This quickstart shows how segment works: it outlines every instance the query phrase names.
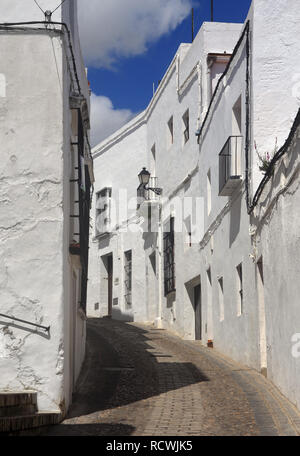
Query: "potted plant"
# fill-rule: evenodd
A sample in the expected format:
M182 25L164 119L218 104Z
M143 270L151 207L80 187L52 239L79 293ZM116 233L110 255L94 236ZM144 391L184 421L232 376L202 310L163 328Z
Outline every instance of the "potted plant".
M272 153L267 152L263 155L260 154L257 147L256 142L254 142L256 152L259 159L259 170L265 173L268 171L270 164L275 155L277 151L277 137L276 137L274 150L273 151Z
M80 243L74 241L70 244L69 248L69 252L73 255L80 255Z

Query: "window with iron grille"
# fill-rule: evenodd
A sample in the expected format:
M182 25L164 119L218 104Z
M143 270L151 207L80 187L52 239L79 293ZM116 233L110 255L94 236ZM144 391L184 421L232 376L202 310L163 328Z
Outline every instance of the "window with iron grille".
M132 250L125 252L124 257L125 255L124 262L124 289L125 293L124 296L125 300L126 308L131 308L132 304Z
M175 291L175 256L174 233L174 220L173 216L170 220L168 230L166 230L163 235L163 242L164 264L164 292L165 296L174 291Z
M96 193L96 235L107 232L110 227L111 195L111 188L105 188Z

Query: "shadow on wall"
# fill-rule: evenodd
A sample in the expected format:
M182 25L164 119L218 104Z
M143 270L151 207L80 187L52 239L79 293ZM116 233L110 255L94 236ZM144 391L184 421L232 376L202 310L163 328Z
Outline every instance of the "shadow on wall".
M106 236L102 236L99 240L98 238L98 248L99 250L104 249L108 247L109 247L112 236L112 233L108 233Z
M231 247L238 235L240 230L241 215L241 211L242 195L240 195L231 208L230 213L230 222L229 247Z
M132 322L134 321L134 317L133 314L123 312L118 308L114 308L113 306L112 311L112 319L119 321L126 322Z

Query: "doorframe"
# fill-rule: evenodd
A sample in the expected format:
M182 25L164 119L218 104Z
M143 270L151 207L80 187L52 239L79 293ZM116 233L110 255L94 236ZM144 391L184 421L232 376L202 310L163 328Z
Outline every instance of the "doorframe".
M187 314L189 315L188 319L187 324L188 325L187 330L192 340L203 340L203 317L202 296L202 288L201 277L202 276L198 275L184 283L185 292L185 303ZM200 285L200 313L198 314L200 317L200 335L202 339L196 339L196 321L197 313L196 315L195 296L195 288Z
M260 370L263 375L267 376L267 344L266 323L265 300L264 279L263 258L262 254L256 263L256 275L257 291L258 307L259 329L259 336L260 358Z
M193 287L193 302L195 317L195 340L202 340L202 295L201 284L201 280L199 280L199 283ZM199 317L198 327L200 332L199 337L197 337L197 330L196 332L197 326L197 317ZM198 304L196 304L196 289L197 289L199 288ZM198 313L197 311L198 308Z

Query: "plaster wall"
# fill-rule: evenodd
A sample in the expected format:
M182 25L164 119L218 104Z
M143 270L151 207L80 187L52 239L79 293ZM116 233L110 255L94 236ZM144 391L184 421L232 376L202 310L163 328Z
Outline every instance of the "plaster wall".
M85 319L79 315L72 294L71 271L79 271L80 265L73 265L69 255L70 213L75 209L70 206L70 186L71 162L70 158L71 118L69 103L70 74L65 38L57 31L19 30L9 31L3 30L0 35L1 54L0 73L4 76L5 86L4 96L0 98L0 113L1 119L0 134L3 151L0 169L0 254L2 259L0 276L1 290L1 313L50 327L49 336L45 331L20 323L13 323L10 319L1 318L0 337L1 390L16 390L33 389L38 392L38 410L67 410L84 355L85 341ZM24 2L5 1L1 3L1 21L10 22L44 20L38 8L33 9L33 1L24 9ZM65 5L53 15L53 20L64 21L72 27L74 50L82 91L88 98L88 86L80 50L77 27ZM46 6L55 9L57 2L49 2ZM72 10L76 18L76 5L74 1Z
M115 318L122 319L127 318L137 320L147 320L144 283L145 279L145 263L142 232L139 227L142 222L136 214L136 193L139 182L138 175L143 166L147 166L146 147L146 127L140 115L119 131L120 139L116 138L112 135L94 150L94 167L96 179L92 210L93 225L91 233L92 245L90 252L88 302L88 315L93 316L107 315L107 287L105 283L108 274L103 267L101 257L113 253L113 313ZM111 200L112 232L96 238L95 220L96 210L96 194L105 187L112 188L112 195ZM133 280L132 303L132 309L126 309L124 297L124 253L132 249L132 274ZM101 281L106 290L101 290Z
M287 3L285 0L279 0L272 2L265 0L254 0L249 15L251 22L252 47L251 51L252 61L252 123L253 127L251 140L256 142L260 155L269 152L271 155L275 148L276 138L278 149L283 145L287 137L299 107L299 95L300 65L299 61L300 43L298 38L300 17L299 4L298 0L292 0ZM253 147L252 162L252 188L253 194L262 178L261 173L258 168L259 161Z
M6 144L1 163L1 250L2 266L1 308L3 313L51 327L49 338L43 333L21 327L2 324L1 389L36 389L43 392L38 395L40 409L58 409L63 396L63 362L64 358L63 341L63 236L64 232L63 213L63 103L56 65L62 75L62 53L60 36L39 35L39 47L35 36L14 34L0 37L3 54L0 65L5 65L1 72L5 72L7 85L6 98L1 99L1 121L0 134ZM16 74L22 74L22 78L16 78ZM29 52L34 46L35 52Z
M245 159L244 155L246 126L246 53L244 39L221 86L214 101L208 120L200 141L199 169L200 193L204 199L204 236L200 244L201 258L200 265L202 289L202 331L204 341L213 340L214 347L231 357L254 367L258 367L258 343L257 324L258 318L255 297L253 292L254 266L249 256L251 252L251 245L249 233L249 218L247 213L243 180L230 197L219 196L219 154L228 138L235 134L233 119L233 107L241 96L241 134L243 138L243 143L241 161L242 178L244 180ZM242 263L243 272L243 312L239 316L238 307L238 280L236 267ZM219 296L219 279L223 279L224 307L224 319L221 318ZM210 171L211 193L209 197L206 182ZM211 285L207 279L207 271L210 267ZM208 198L210 202L210 209L208 205Z
M300 143L300 131L298 127L294 141L283 157L277 164L272 178L265 187L263 194L252 218L253 225L256 229L253 239L256 262L262 257L263 263L263 296L266 314L267 356L267 375L296 406L300 408L299 378L300 372L299 341L300 337L299 296L299 264L300 242L298 227L298 211L300 195L299 191ZM284 249L280 247L284 244Z

